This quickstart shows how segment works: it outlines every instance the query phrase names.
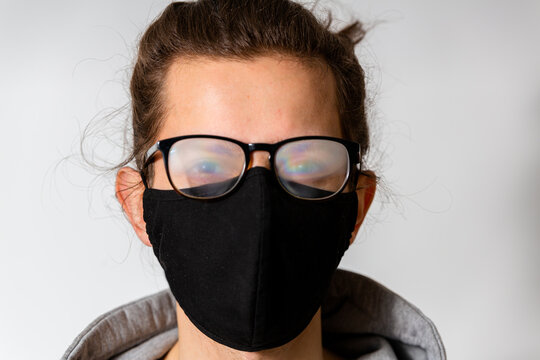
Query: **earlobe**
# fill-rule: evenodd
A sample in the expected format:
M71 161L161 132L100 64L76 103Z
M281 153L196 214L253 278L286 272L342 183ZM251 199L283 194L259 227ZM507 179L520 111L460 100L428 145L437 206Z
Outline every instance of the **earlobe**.
M351 245L354 241L361 225L371 205L375 195L376 189L376 183L375 176L374 172L368 170L364 172L371 176L362 175L362 173L359 177L356 191L358 200L358 210L357 217L353 233L350 240Z
M142 196L144 191L144 187L139 172L130 167L122 167L117 174L115 186L115 195L122 207L124 212L140 240L147 246L151 246L146 230L146 224L143 217L143 211Z

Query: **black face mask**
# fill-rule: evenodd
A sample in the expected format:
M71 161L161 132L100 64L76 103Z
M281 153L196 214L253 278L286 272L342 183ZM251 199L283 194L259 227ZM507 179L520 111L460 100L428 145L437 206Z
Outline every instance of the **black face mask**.
M357 197L355 192L343 193L325 201L313 201L294 198L282 189L271 171L261 166L248 169L245 179L235 190L221 198L206 200L189 199L178 194L173 190L146 189L143 195L144 218L147 232L155 254L163 268L172 293L192 323L203 333L214 340L229 347L244 351L256 351L283 345L298 336L309 324L321 304L330 283L331 278L348 246L357 215Z

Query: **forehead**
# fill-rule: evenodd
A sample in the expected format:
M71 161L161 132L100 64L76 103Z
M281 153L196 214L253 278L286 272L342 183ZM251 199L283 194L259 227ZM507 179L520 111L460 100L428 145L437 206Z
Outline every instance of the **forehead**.
M324 135L341 137L341 130L337 108L335 79L331 71L322 64L306 63L294 58L274 55L275 56L261 56L248 60L216 59L201 57L176 59L168 70L164 86L164 101L166 113L159 135L159 139L188 134L206 134L226 136L238 139L245 142L275 142L288 137L308 135Z

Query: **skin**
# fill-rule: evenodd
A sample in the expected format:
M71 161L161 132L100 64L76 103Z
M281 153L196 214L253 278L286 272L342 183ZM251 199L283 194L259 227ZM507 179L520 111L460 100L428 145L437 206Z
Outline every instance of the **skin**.
M164 83L166 115L156 140L187 134L209 134L227 136L248 143L262 142L273 143L286 138L307 135L321 135L342 137L337 108L335 79L330 71L321 71L321 67L309 67L295 59L275 54L271 54L244 61L202 58L177 60L171 65ZM294 359L327 360L340 358L322 347L320 308L304 331L290 342L277 348L254 352L239 351L217 343L199 331L190 321L177 303L177 316L179 340L167 354L166 360L191 359L206 359L279 360ZM147 246L151 246L145 227L143 216L142 196L144 189L138 172L130 167L124 167L118 171L116 182L116 196L140 240ZM358 214L354 230L351 234L350 243L354 240L374 197L376 185L374 181L365 176L360 176L356 191L358 199ZM155 163L155 177L151 186L158 189L172 189L167 179L162 159L158 157ZM267 151L255 151L251 156L249 167L258 166L270 167Z

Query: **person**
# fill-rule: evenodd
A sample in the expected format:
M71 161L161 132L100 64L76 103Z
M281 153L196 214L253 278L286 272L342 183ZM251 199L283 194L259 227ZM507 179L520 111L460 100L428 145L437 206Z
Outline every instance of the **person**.
M364 73L353 50L366 33L359 20L334 33L324 24L302 5L288 0L201 0L194 2L175 2L170 4L142 35L131 80L133 144L130 158L117 170L116 196L139 239L152 249L162 268L170 288L121 306L99 317L77 336L62 359L379 359L446 359L445 350L434 323L413 305L369 277L336 268L346 250L354 240L372 202L379 177L364 166L369 147L369 131L366 115ZM134 159L136 170L126 164Z

